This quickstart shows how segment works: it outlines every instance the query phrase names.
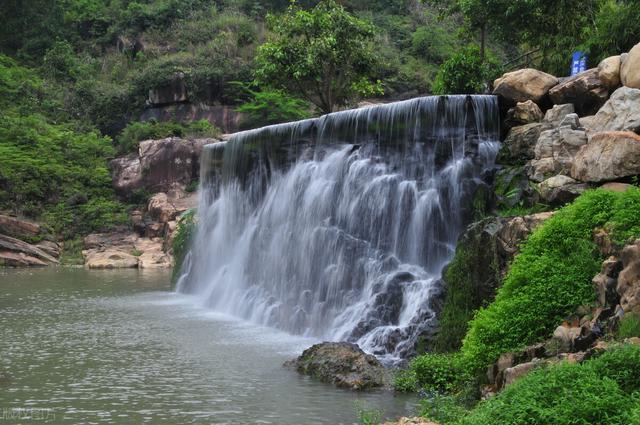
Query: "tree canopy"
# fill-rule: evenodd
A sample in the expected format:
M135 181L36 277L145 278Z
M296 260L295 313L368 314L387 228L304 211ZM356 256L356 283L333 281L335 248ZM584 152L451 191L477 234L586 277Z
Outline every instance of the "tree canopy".
M268 15L268 24L274 33L274 37L259 47L256 59L256 80L259 85L285 89L313 103L324 113L332 112L336 106L343 106L358 96L381 94L381 83L374 78L378 60L373 50L374 28L372 24L354 16L332 0L318 3L312 10L304 10L295 5L291 5L284 15Z

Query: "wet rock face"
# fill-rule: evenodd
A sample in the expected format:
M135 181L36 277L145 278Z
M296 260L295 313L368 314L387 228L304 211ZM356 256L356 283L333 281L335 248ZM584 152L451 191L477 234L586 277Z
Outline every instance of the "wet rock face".
M288 367L294 367L299 373L313 377L323 382L331 383L339 387L355 390L364 390L385 385L386 370L375 357L364 352L355 344L343 342L324 342L313 346L304 351L297 359L284 364Z

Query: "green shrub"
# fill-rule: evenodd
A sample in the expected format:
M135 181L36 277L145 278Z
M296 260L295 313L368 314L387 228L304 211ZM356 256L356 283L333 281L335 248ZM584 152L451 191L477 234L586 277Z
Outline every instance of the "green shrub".
M469 94L484 93L488 88L488 84L495 76L499 75L499 68L496 64L482 59L478 48L474 46L468 46L460 52L455 54L443 63L436 77L433 88L433 92L440 95L451 94Z
M620 322L619 327L617 331L617 337L621 339L636 337L640 337L640 315L631 313L626 313L623 317Z
M184 259L190 248L191 243L197 228L197 224L195 218L196 211L192 209L183 214L178 221L172 246L175 263L172 276L172 280L176 282L180 275Z
M640 217L637 213L639 190L635 188L623 193L600 190L588 191L572 204L560 210L530 236L513 262L507 275L492 304L478 311L470 325L461 350L466 366L479 373L503 353L516 350L546 338L561 321L579 306L589 304L595 300L591 279L599 270L602 258L592 241L592 231L599 227L613 228L615 240L621 240L621 235L629 235L640 223Z
M150 121L129 123L116 139L118 150L122 153L128 153L136 151L140 141L151 139L159 139L169 137L216 137L220 132L205 119L184 124L174 121L162 122Z
M618 348L613 348L598 358L579 364L569 364L565 362L549 367L536 369L514 383L508 386L498 395L480 403L477 407L453 423L463 425L493 425L497 424L528 425L568 425L581 424L620 425L637 424L638 414L638 390L640 383L640 346L626 345Z
M441 354L429 353L417 357L411 361L408 369L397 374L394 382L394 386L397 391L408 391L423 390L429 392L448 394L460 392L472 380L472 376L469 375L461 361L461 357L456 354Z
M247 90L251 96L251 100L239 106L236 110L247 114L249 118L247 125L249 127L255 127L286 122L304 119L310 116L309 112L311 108L309 103L290 96L280 90L272 90L267 89L260 91Z

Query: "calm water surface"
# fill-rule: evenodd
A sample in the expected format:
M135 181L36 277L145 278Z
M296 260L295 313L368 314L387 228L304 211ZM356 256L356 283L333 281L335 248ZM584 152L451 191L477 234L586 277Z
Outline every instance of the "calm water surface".
M131 270L119 271L89 271L82 269L51 268L40 270L0 270L0 423L33 423L32 418L42 422L83 424L102 423L292 424L357 424L355 404L382 409L390 419L414 410L415 400L385 392L358 394L316 382L283 368L281 364L315 342L246 323L195 307L194 300L171 292L168 273Z

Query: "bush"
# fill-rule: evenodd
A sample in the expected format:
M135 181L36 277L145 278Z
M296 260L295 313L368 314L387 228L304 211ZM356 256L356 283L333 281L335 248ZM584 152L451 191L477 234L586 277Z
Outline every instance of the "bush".
M449 59L443 63L436 77L433 89L434 93L442 95L447 94L473 94L486 92L488 88L488 82L500 73L498 65L489 61L483 61L478 48L474 46L468 46L459 53L455 54Z
M553 366L537 369L507 387L498 395L480 403L476 408L461 418L455 424L490 425L500 424L525 425L564 425L583 424L620 425L637 424L638 412L638 392L634 393L640 386L640 346L626 345L618 348L614 348L597 358L581 364L569 364L565 362Z
M640 225L639 204L639 189L633 188L623 194L602 190L588 191L570 205L560 210L531 235L514 261L493 303L486 308L479 310L471 322L461 350L466 366L477 372L482 371L503 353L517 350L548 337L555 327L579 306L589 304L595 300L591 279L598 272L603 259L592 241L592 231L600 226L612 229L615 240L621 240Z
M289 96L281 90L271 90L267 89L259 91L248 90L251 96L251 100L241 105L236 110L247 114L249 118L247 126L252 128L267 125L299 120L309 117L310 104L306 102L296 98Z
M472 380L472 376L468 374L462 363L459 355L455 354L439 354L429 353L415 358L410 364L408 370L400 372L396 377L394 382L394 386L397 391L408 391L423 390L429 392L447 394L459 392Z
M152 139L159 139L169 137L215 137L219 134L219 130L212 125L205 119L184 124L173 121L163 122L150 121L129 123L115 140L120 153L129 153L137 150L140 141Z
M636 337L640 337L640 315L631 313L627 313L622 317L617 333L617 337L621 339Z
M175 263L173 270L172 279L175 283L180 276L182 267L185 257L188 252L197 228L197 225L195 219L195 210L192 209L186 212L179 218L172 246Z

